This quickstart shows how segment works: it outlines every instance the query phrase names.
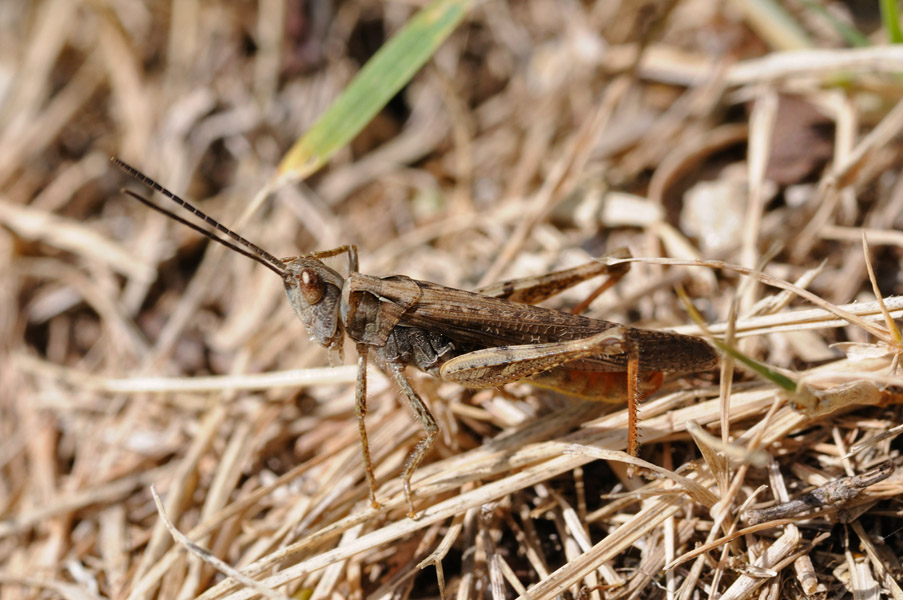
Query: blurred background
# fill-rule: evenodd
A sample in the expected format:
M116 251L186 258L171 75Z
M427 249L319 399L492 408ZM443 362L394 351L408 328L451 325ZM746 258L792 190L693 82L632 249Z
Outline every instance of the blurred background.
M316 173L253 202L291 146L312 126L366 61L425 4L405 1L6 0L0 6L0 546L0 598L66 597L193 597L219 581L215 572L170 549L147 489L152 482L168 495L170 516L184 532L308 460L306 475L233 516L222 516L203 543L232 565L246 564L366 505L353 408L354 365L304 376L295 371L330 364L291 313L278 278L119 193L123 186L150 195L108 161L118 156L279 257L352 243L359 245L363 273L404 274L460 288L572 266L626 245L635 256L719 259L765 270L835 303L874 300L859 236L868 230L878 289L887 296L899 294L903 187L900 182L900 52L886 43L897 34L874 2L823 2L544 0L478 2L429 62L353 141ZM774 292L717 271L637 264L620 284L592 306L589 316L655 328L691 324L672 287L682 282L709 324L725 320L735 294L743 317L779 311L792 299L780 298L764 310L757 302ZM419 378L445 433L431 460L440 461L567 405L568 401L517 388L513 397L491 391L475 395ZM426 598L439 594L435 573L413 569L444 529L438 525L407 536L392 560L377 551L359 558L319 594L366 597L375 591ZM843 357L831 343L870 341L860 327L776 333L743 341L745 352L771 365L799 371ZM380 482L394 481L419 427L376 373L371 383L373 441ZM496 542L526 585L543 578L521 555L509 522ZM455 548L445 569L451 590L461 583L466 545ZM862 414L873 431L900 421L897 407ZM619 480L604 467L604 476L587 484L593 504ZM828 445L863 424L851 421L819 429ZM571 307L588 293L582 286L550 304ZM560 546L546 549L549 572L567 560ZM797 461L846 472L801 450ZM316 588L319 574L295 579L295 591ZM288 372L283 381L246 380L243 375ZM490 575L477 569L475 587L488 590ZM237 375L226 383L197 379L210 375ZM648 458L662 464L654 445Z

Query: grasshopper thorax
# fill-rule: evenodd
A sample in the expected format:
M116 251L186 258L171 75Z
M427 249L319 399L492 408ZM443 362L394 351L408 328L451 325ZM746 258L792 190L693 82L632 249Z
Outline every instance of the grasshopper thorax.
M323 264L320 260L302 257L286 259L283 278L285 290L293 310L306 329L312 340L327 348L332 348L337 344L341 344L344 333L339 314L344 279L339 273Z

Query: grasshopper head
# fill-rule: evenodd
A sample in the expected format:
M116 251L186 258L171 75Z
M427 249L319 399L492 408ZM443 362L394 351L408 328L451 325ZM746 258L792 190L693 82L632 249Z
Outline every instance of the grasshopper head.
M300 257L285 262L284 281L286 293L294 312L301 321L312 339L329 350L335 345L341 345L344 332L339 316L339 311L344 280L340 274L316 259Z

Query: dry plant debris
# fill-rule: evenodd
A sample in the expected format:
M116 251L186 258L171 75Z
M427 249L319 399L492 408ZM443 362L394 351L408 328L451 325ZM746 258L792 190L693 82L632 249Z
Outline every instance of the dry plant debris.
M10 1L0 10L0 598L250 598L266 591L280 597L456 598L903 598L900 335L892 325L903 313L901 144L903 47L889 45L870 17L833 2L785 2L791 22L770 22L758 2L488 1L478 4L422 72L324 171L245 210L281 158L377 48L413 14L416 2L258 2ZM369 426L383 509L369 509L355 421L353 363L331 369L323 352L309 343L270 272L210 244L118 193L125 181L107 160L119 155L279 255L358 243L365 273L407 275L461 288L572 265L624 245L643 259L717 260L746 267L754 274L644 260L588 310L591 317L698 333L673 290L681 283L713 334L794 381L794 394L725 362L720 373L673 380L641 408L645 478L626 479L624 408L582 403L520 385L476 393L421 377L416 382L441 421L440 443L413 479L422 517L406 519L398 472L419 430L385 378L371 377ZM868 33L867 47L849 49L827 15ZM192 544L175 543L153 501L151 484L160 492L163 513ZM263 586L247 587L211 567L210 556ZM559 305L576 306L589 291L577 290Z

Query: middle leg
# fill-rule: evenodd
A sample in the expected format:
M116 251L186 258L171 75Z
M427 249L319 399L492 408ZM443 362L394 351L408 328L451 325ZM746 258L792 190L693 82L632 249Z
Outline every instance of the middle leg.
M414 472L434 444L439 429L435 418L427 406L411 386L404 372L404 365L393 362L388 365L395 380L404 394L415 414L425 431L425 435L417 444L406 460L402 475L402 479L405 496L409 506L408 516L413 519L417 518L412 498L411 479Z

